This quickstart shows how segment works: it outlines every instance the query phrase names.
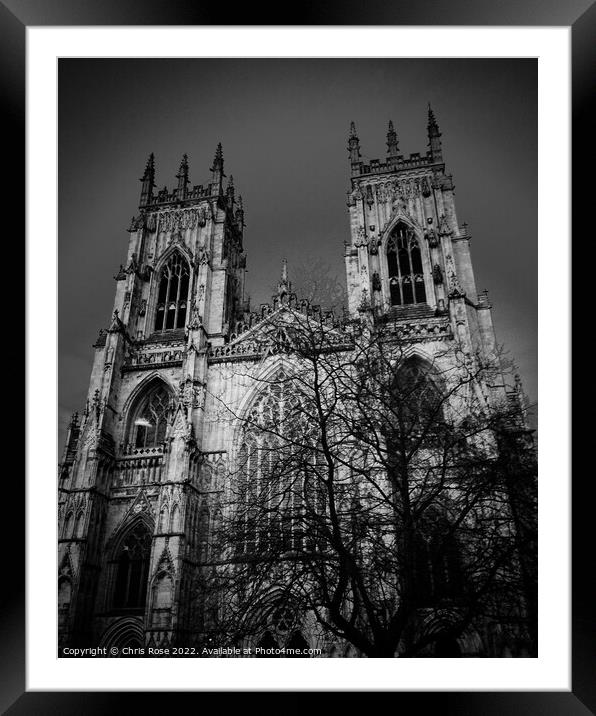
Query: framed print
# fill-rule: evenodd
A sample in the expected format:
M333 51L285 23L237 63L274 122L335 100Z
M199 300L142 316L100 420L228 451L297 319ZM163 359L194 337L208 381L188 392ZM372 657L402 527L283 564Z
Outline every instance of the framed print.
M400 699L438 699L456 712L583 712L593 704L590 688L589 611L580 569L574 570L573 621L571 615L570 344L570 108L581 137L594 12L579 6L571 19L519 9L509 28L494 14L463 28L456 8L420 23L411 7L400 17L373 10L367 28L355 9L302 26L221 26L188 10L166 16L158 3L144 18L106 5L86 19L77 7L4 3L7 118L27 125L27 434L26 643L13 624L22 599L16 577L5 646L13 652L6 705L12 713L58 708L62 713L113 710L114 691L398 691ZM494 332L511 352L516 369L508 371ZM574 515L574 538L582 540L583 519ZM271 657L265 670L252 657ZM309 658L289 667L286 656Z

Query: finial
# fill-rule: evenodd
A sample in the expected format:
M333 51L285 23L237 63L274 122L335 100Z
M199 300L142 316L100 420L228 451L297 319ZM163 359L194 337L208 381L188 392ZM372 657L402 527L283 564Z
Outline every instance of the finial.
M153 195L153 189L155 186L155 168L154 155L152 152L148 159L143 175L140 180L142 183L140 202L141 205L146 205L151 203Z
M280 281L278 285L278 296L281 302L284 303L290 291L290 285L288 281L287 259L284 258L282 261L282 265L281 276Z
M143 176L141 180L154 177L155 167L155 159L153 151L149 156L146 165Z
M430 130L436 130L437 135L439 129L438 124L436 120L434 112L431 106L430 101L428 104L428 127L430 133Z
M430 150L429 154L433 159L441 161L442 159L442 147L440 138L441 134L433 111L430 102L428 104L428 122L427 129L429 141L428 145Z
M394 128L392 120L389 120L388 126L387 139L387 155L390 157L394 157L398 155L398 143L397 134Z
M178 180L178 197L183 198L186 196L187 188L189 181L189 170L188 157L186 153L185 153L182 158L179 170L176 176Z
M359 140L356 132L355 123L352 121L350 124L350 131L348 143L348 150L350 157L350 161L352 164L356 164L360 161Z
M216 149L213 165L211 169L212 173L212 182L217 185L216 190L220 195L222 191L222 179L225 175L223 170L224 166L222 144L219 142Z
M223 166L223 153L222 146L221 142L219 142L216 149L213 166L215 167L219 165Z

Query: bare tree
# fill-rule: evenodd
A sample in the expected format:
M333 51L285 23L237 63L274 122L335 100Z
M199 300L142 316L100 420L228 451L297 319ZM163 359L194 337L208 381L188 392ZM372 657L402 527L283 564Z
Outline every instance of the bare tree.
M328 642L346 642L366 657L457 656L459 640L482 628L492 638L535 653L534 608L530 599L535 587L535 555L523 545L535 538L535 469L519 413L519 402L503 388L503 367L498 357L466 354L456 340L446 338L430 359L412 349L416 345L399 323L375 318L363 309L361 320L338 326L319 312L283 310L270 317L261 333L261 352L277 356L274 371L249 376L260 388L249 410L237 415L230 406L222 406L240 426L226 484L218 499L220 515L198 593L210 618L203 631L215 638L239 642L261 634L272 622L289 631L308 617Z

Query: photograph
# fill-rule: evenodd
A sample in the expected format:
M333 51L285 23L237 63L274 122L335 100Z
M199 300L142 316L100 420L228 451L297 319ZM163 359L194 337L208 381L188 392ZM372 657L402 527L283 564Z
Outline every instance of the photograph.
M58 59L58 442L57 506L58 658L538 658L538 62L536 58L65 58Z

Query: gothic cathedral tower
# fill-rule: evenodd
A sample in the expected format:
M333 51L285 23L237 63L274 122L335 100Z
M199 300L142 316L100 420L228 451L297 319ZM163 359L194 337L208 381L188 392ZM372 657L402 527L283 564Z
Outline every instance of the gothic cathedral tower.
M209 519L198 484L207 366L207 339L211 346L222 345L243 308L245 257L243 249L243 211L241 198L236 199L232 176L224 189L224 163L221 143L215 152L210 183L191 187L187 155L181 161L175 189L155 191L154 156L149 157L141 182L139 214L132 220L126 265L117 273L113 316L109 328L99 331L86 408L80 420L76 414L71 422L59 478L59 644L140 646L180 643L189 624L189 606Z
M407 157L400 153L397 132L390 120L387 135L387 152L385 160L372 159L366 164L361 159L359 138L352 122L348 143L351 173L351 186L348 196L351 236L345 255L349 312L354 318L361 310L371 310L378 315L385 315L410 327L413 337L431 342L438 337L454 336L471 352L480 351L487 356L495 353L495 342L490 307L486 293L477 293L470 255L470 238L466 224L459 225L456 215L452 177L445 172L440 131L430 104L428 110L428 151L423 155L415 153Z

